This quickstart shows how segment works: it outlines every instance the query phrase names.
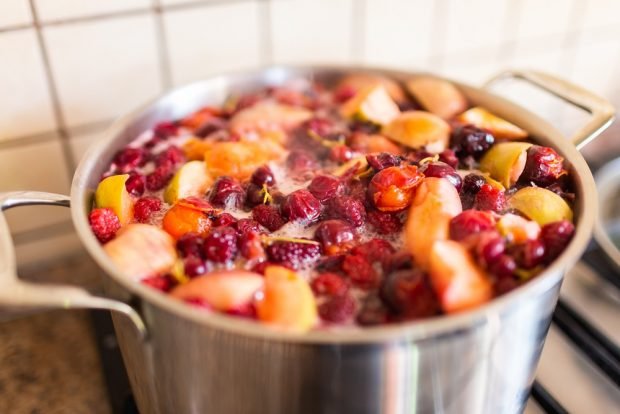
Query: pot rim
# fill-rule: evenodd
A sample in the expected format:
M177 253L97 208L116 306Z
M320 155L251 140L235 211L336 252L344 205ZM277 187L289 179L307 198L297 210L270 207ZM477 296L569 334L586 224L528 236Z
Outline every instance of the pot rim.
M506 107L527 117L551 132L547 137L565 158L572 170L580 207L575 217L576 231L572 241L559 258L531 281L477 308L452 315L442 315L421 320L359 328L341 328L314 330L302 333L275 329L256 322L212 312L206 312L188 305L122 274L109 259L89 227L87 214L82 206L88 208L94 190L88 188L86 183L95 168L101 154L119 134L162 99L187 88L210 82L219 83L260 74L276 74L282 71L339 72L343 74L357 72L376 73L396 77L428 75L428 72L406 71L375 67L348 65L277 65L214 76L169 90L144 105L115 121L107 130L104 137L90 147L78 165L71 187L71 213L73 222L79 237L89 253L105 272L124 288L149 303L178 316L215 329L246 336L291 343L320 344L364 344L435 337L454 334L460 330L471 328L487 322L494 323L499 320L498 315L509 310L549 289L561 281L564 271L575 264L586 247L591 235L597 210L597 198L593 176L581 154L558 130L536 115L512 102L484 90L432 74L432 76L450 81L460 88L476 91L492 97Z

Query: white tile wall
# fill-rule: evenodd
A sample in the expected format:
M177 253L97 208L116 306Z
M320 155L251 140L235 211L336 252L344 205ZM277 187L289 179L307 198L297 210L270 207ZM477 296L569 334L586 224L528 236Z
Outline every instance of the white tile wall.
M104 130L98 130L91 132L87 133L79 134L72 136L70 144L73 157L78 162L80 161L85 153L91 145L95 143L98 139L102 138L104 134Z
M584 0L548 0L544 1L532 0L521 0L521 8L519 16L517 38L524 39L548 36L560 34L577 29L569 25L573 9L575 3ZM592 0L595 2L599 0Z
M46 21L96 15L98 14L130 10L143 9L148 7L152 4L150 0L36 0L36 4L39 17L42 21Z
M2 0L2 4L0 7L0 28L7 26L25 24L31 22L32 19L30 9L27 0Z

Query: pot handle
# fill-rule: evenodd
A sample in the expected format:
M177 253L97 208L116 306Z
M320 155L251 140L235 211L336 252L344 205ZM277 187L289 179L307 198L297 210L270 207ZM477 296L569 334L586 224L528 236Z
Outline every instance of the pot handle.
M567 102L591 114L591 118L587 124L582 127L570 137L570 141L579 149L583 148L585 145L595 138L608 127L614 119L615 109L608 101L580 87L569 82L548 74L536 71L528 70L509 70L496 75L484 84L484 88L489 88L492 84L502 80L513 79L518 79L526 82L538 87Z
M140 316L132 307L125 303L110 299L91 295L87 290L75 286L57 285L39 285L20 280L17 275L14 247L9 228L2 211L15 207L30 205L48 205L70 207L70 198L63 195L43 192L24 191L0 193L0 307L27 308L63 308L67 309L76 308L103 309L121 313L130 319L143 339L146 335L145 324Z

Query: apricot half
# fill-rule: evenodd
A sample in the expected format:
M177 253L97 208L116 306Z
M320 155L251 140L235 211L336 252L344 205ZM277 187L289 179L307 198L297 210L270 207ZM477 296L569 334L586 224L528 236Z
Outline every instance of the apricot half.
M451 118L467 109L467 101L462 93L450 82L428 76L420 76L406 82L406 88L425 109L434 114L444 119Z
M382 132L391 139L401 144L414 149L424 149L429 152L434 153L439 153L446 149L449 143L450 135L450 126L442 119L436 115L423 111L408 111L402 113L385 126Z

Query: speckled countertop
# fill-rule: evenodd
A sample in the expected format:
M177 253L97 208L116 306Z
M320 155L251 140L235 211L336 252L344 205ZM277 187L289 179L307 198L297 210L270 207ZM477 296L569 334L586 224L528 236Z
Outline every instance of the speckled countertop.
M89 312L74 309L73 311L55 310L24 314L0 315L0 413L25 414L111 414ZM21 277L25 279L59 283L72 282L98 291L99 283L99 273L95 264L83 253L54 263L21 270Z

